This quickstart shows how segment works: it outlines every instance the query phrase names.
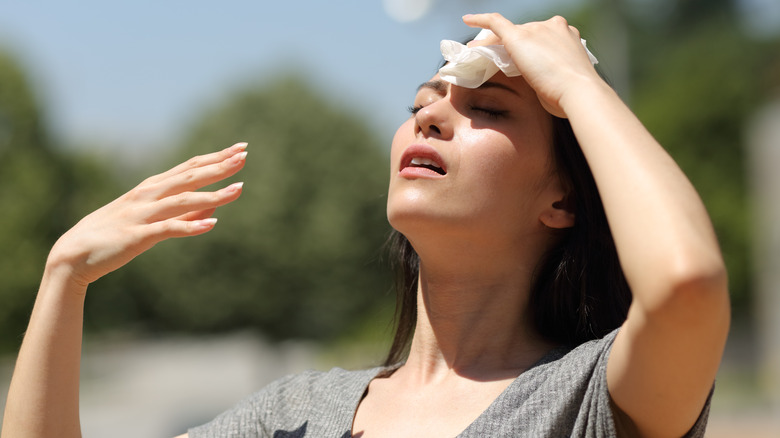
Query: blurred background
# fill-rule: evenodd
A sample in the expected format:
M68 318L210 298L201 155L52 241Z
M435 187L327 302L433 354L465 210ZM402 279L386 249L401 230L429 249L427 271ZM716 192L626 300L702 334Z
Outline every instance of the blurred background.
M518 22L564 15L580 30L614 86L691 178L709 207L729 268L735 321L715 396L709 436L778 436L780 429L780 204L780 22L780 0L412 0L254 2L238 0L206 1L62 2L0 2L0 392L2 406L16 352L25 329L47 252L58 236L85 215L141 181L189 157L245 141L250 142L248 165L238 178L246 182L241 201L220 210L217 229L196 239L165 242L94 285L87 300L81 420L85 436L167 436L208 420L269 381L306 368L363 367L379 363L390 338L394 302L383 244L389 231L384 215L389 146L393 131L406 117L417 85L436 73L440 39L463 40L475 33L459 20L466 12L497 11Z

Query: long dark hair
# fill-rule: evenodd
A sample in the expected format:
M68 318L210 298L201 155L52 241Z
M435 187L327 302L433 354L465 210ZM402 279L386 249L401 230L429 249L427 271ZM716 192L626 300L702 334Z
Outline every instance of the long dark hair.
M548 340L558 344L576 346L588 340L602 337L622 324L626 317L631 300L631 294L623 273L596 184L568 120L553 117L553 165L568 195L565 200L567 208L575 213L575 225L562 232L558 245L545 254L535 272L530 298L530 307L534 325L538 332ZM417 315L417 286L419 270L419 257L404 235L394 230L388 240L396 275L396 314L394 339L385 361L386 365L396 364L406 357L414 331Z

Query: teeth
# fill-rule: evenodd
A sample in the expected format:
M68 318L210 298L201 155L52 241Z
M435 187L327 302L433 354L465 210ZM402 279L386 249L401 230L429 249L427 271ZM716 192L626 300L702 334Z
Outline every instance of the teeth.
M412 165L421 166L432 166L438 168L442 168L437 163L432 160L425 158L416 158L418 157L411 159L411 163Z

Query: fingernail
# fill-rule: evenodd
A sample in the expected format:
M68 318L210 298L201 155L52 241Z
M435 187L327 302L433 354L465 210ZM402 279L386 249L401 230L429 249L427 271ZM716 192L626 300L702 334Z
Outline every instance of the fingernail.
M466 20L472 17L474 15L472 14L466 14L461 17L463 18L461 19Z
M240 142L235 144L231 147L231 149L238 150L244 150L248 145L248 143L244 142Z
M207 219L203 219L196 222L197 227L202 228L210 228L214 226L217 222L217 218L205 218Z
M233 163L237 164L240 163L245 160L248 153L247 151L243 151L233 156L232 159Z
M226 189L229 191L238 191L238 190L242 189L244 182L238 182L228 186Z

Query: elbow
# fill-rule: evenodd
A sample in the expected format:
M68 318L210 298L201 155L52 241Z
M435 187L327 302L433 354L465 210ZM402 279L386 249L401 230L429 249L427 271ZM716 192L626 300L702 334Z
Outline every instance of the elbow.
M671 274L669 282L674 293L683 297L690 295L694 298L701 294L704 299L728 294L728 277L726 268L720 253L715 253L708 257L696 256L691 256L682 261L676 261L670 270Z
M721 314L730 315L730 308L728 290L728 278L725 265L711 269L692 273L680 277L673 283L672 294L673 300L680 300L678 306L694 310L701 310L705 313L713 316Z
M653 316L656 321L665 321L673 324L677 327L708 326L712 328L718 326L723 329L723 334L727 333L730 322L730 306L728 288L728 277L726 268L719 253L707 259L702 257L674 262L660 288L664 292L655 295L655 299L651 299L647 310L648 316Z

